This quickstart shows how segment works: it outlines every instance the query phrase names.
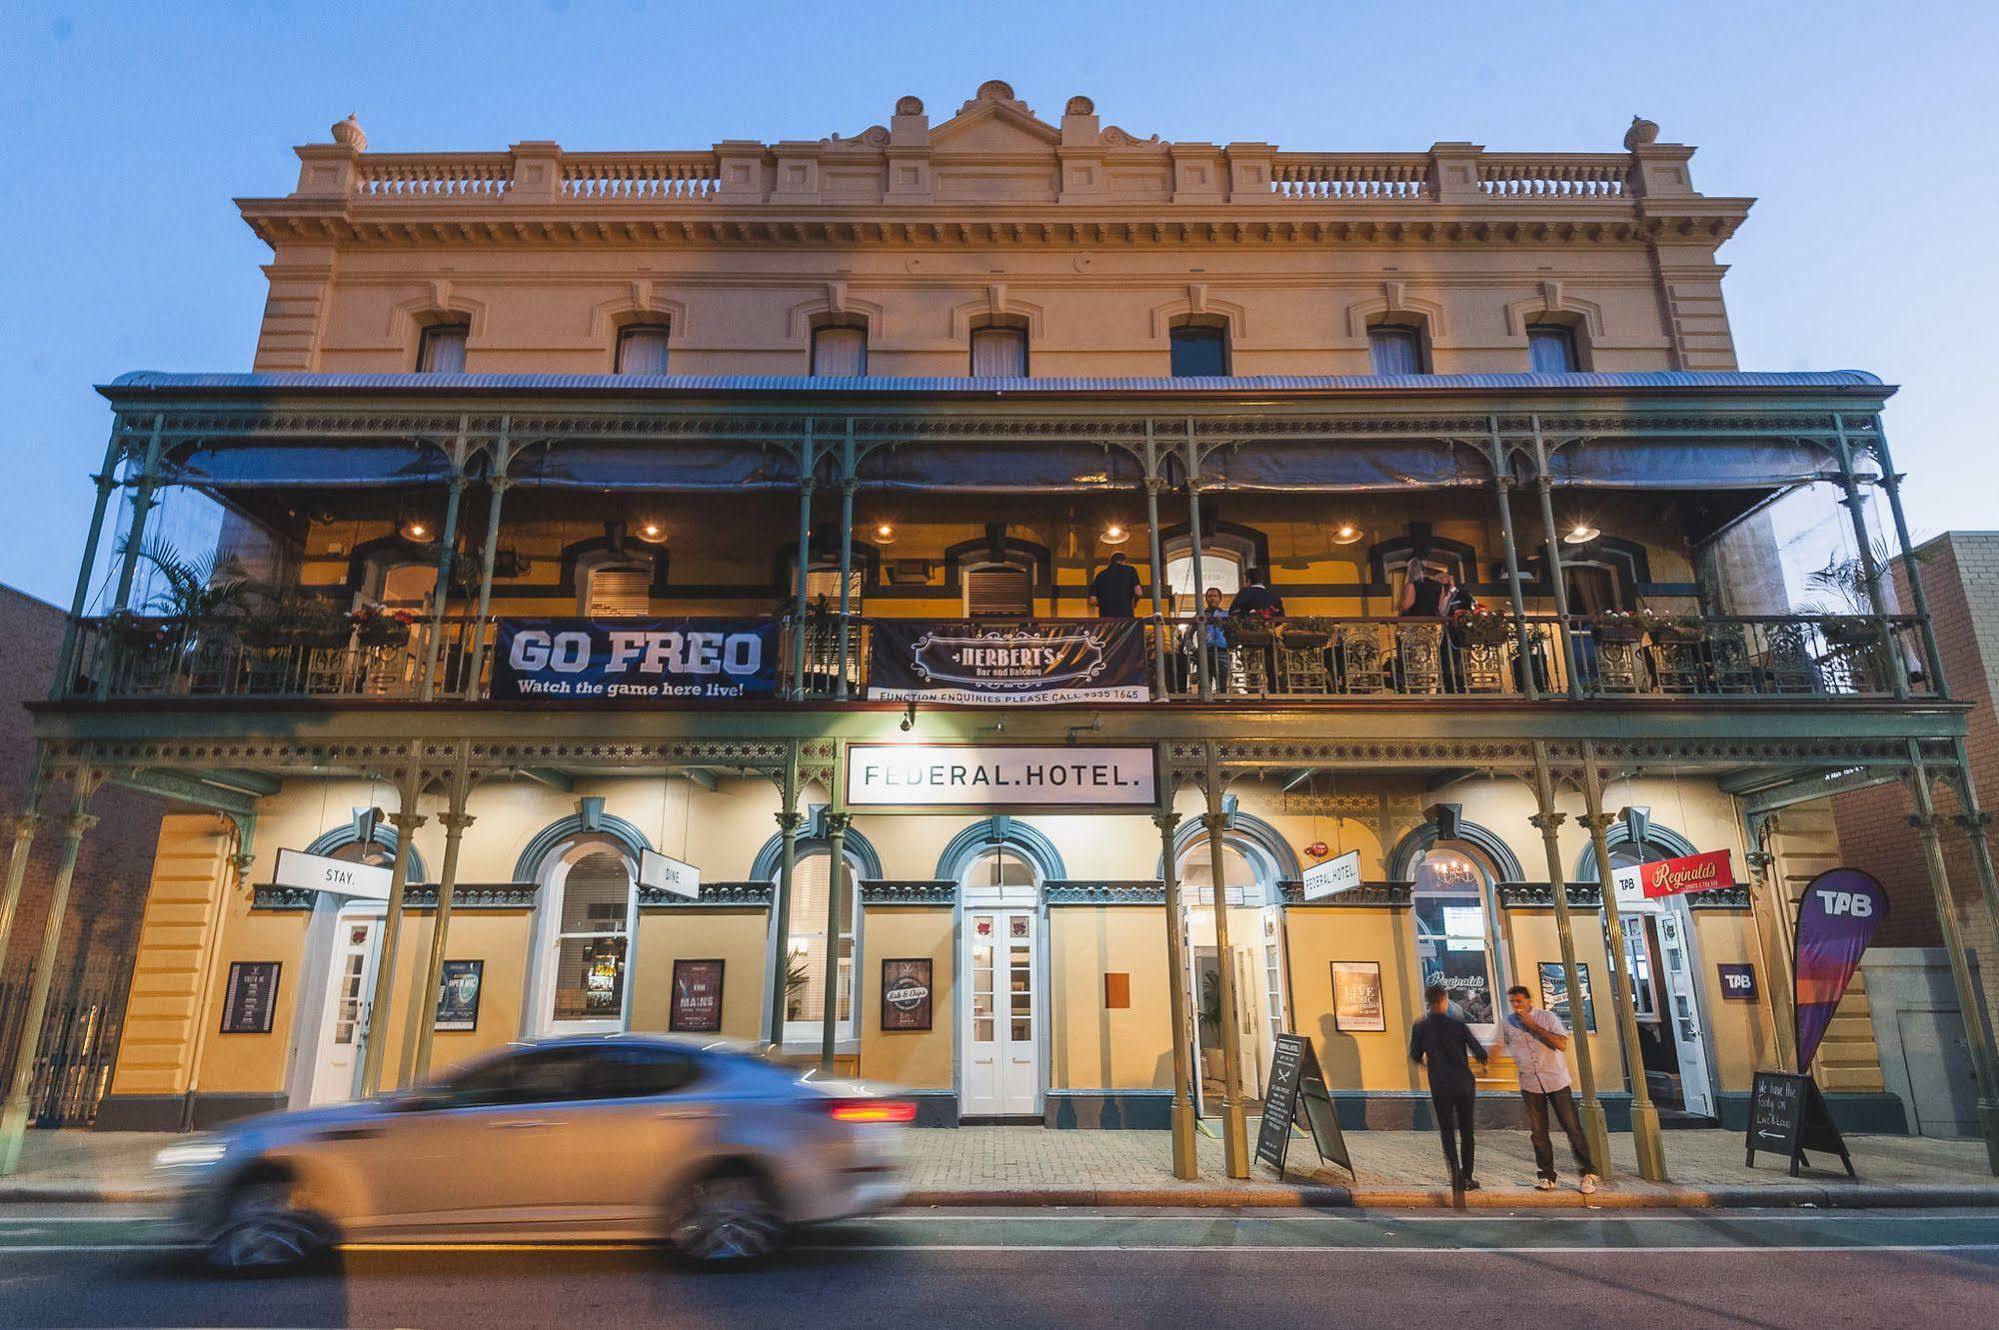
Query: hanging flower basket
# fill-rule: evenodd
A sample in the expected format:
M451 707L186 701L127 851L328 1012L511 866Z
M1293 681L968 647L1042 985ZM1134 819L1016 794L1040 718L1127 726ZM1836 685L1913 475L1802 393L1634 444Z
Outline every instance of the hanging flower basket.
M1223 626L1225 639L1231 647L1264 647L1272 645L1277 639L1276 628L1267 621L1232 619L1226 621Z
M1650 622L1650 632L1655 642L1679 644L1695 644L1705 641L1709 635L1708 625L1697 616L1653 618Z
M409 641L413 619L406 612L382 610L376 606L354 611L349 617L352 622L356 639L363 647L401 647Z
M1475 605L1455 612L1450 617L1451 626L1463 632L1465 641L1471 646L1492 647L1502 645L1516 636L1512 623L1506 616L1483 605Z
M1284 621L1279 635L1283 647L1288 650L1320 650L1329 645L1333 636L1333 625L1329 620L1313 617L1303 617Z
M148 649L162 644L168 638L169 622L159 619L142 617L129 611L121 611L110 616L106 623L106 629L120 645L134 649Z
M1625 611L1607 611L1597 616L1591 627L1591 631L1596 640L1602 643L1621 644L1635 644L1643 641L1649 625L1642 615Z
M355 627L349 617L324 601L301 599L276 601L243 621L240 636L245 645L262 648L332 648L346 645Z

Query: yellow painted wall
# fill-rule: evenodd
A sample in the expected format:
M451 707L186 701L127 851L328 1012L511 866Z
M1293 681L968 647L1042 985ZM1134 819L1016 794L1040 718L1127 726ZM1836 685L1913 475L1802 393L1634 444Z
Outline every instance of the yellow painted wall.
M1576 909L1571 914L1573 944L1578 964L1587 966L1598 1030L1589 1042L1596 1082L1600 1090L1619 1089L1623 1084L1621 1043L1618 1036L1607 951L1603 937L1603 918L1600 911ZM1544 962L1559 963L1562 958L1553 908L1539 909L1510 909L1503 912L1514 970L1506 985L1526 985L1538 1006L1542 1003L1538 966ZM1567 1056L1572 1074L1578 1075L1576 1045L1573 1040ZM1582 1014L1572 999L1570 1024L1573 1030L1582 1024ZM1496 1006L1503 1010L1503 995L1497 995Z
M206 1019L206 990L213 968L212 940L234 875L227 862L235 841L232 827L220 817L206 814L174 814L162 818L111 1091L114 1095L185 1094L198 1030Z
M471 1031L434 1031L430 1070L432 1077L475 1055L520 1038L525 980L533 917L530 910L454 910L444 955L444 960L484 960L476 1028ZM397 972L388 1021L384 1086L400 1084L412 1014L420 1008L413 1000L423 967L427 962L435 914L428 910L407 915L397 961Z
M1048 1084L1051 1089L1171 1088L1173 1084L1169 979L1164 907L1136 906L1093 907L1067 906L1048 911L1049 991L1052 1015ZM1121 1010L1105 1007L1105 973L1123 972L1130 976L1130 1006Z
M680 909L642 910L633 960L630 1029L664 1033L669 1025L673 965L676 960L720 959L724 962L721 1035L749 1040L761 1037L768 916L765 909Z
M276 1093L285 1090L299 1011L309 913L302 911L251 911L240 893L232 893L223 924L210 997L203 1019L208 1028L200 1055L196 1092L204 1094L267 1092ZM277 961L282 965L273 1025L269 1034L223 1034L219 1029L229 964L237 962Z
M1758 956L1752 918L1744 911L1701 910L1690 912L1714 1066L1719 1080L1715 1090L1749 1092L1757 1069L1774 1069L1779 1065L1769 1005L1774 979ZM1755 966L1758 994L1754 1001L1723 999L1718 970L1719 964L1747 963Z
M916 1089L954 1089L953 1053L956 1035L955 997L956 957L953 911L948 907L884 906L864 909L863 926L866 953L862 958L859 1073L866 1078ZM883 961L926 957L932 960L932 1028L928 1031L882 1031L881 1021Z
M1298 906L1284 911L1290 970L1293 1031L1312 1037L1330 1089L1403 1091L1420 1088L1417 1070L1407 1057L1410 1028L1420 1013L1420 978L1408 911L1382 908ZM1378 1033L1335 1030L1331 962L1336 961L1378 961L1381 966L1387 1029Z

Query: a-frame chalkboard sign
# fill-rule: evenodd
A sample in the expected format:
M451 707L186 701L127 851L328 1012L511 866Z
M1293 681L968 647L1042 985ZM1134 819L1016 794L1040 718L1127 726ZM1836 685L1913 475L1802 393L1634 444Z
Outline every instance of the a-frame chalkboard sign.
M1302 1113L1321 1159L1353 1171L1330 1096L1311 1041L1301 1035L1277 1035L1254 1157L1271 1165L1283 1179L1292 1127Z
M1754 1167L1756 1152L1778 1153L1788 1159L1790 1176L1797 1176L1807 1150L1838 1155L1850 1177L1857 1177L1842 1137L1815 1082L1809 1075L1759 1071L1754 1078L1747 1136L1747 1166Z

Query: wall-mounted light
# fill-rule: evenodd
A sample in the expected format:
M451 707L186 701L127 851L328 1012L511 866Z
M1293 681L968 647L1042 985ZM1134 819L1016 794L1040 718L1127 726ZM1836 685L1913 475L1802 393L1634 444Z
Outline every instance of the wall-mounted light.
M1113 522L1105 527L1100 534L1099 539L1100 543L1112 546L1121 545L1129 539L1129 529L1119 523Z
M404 520L399 528L402 538L415 543L425 543L433 539L434 533L431 527L421 518L412 517Z
M1578 519L1562 537L1564 543L1572 545L1585 544L1599 537L1601 532L1586 520Z
M652 519L644 519L639 522L636 533L639 539L650 544L663 544L667 537L667 530L663 523Z
M916 719L917 703L912 697L907 703L905 713L900 722L900 729L905 733L912 730Z
M894 543L897 537L896 528L890 522L879 522L872 529L871 534L873 542L877 545L889 545Z
M1339 546L1347 546L1355 544L1365 537L1366 532L1355 524L1350 522L1343 522L1333 528L1330 534L1332 542Z

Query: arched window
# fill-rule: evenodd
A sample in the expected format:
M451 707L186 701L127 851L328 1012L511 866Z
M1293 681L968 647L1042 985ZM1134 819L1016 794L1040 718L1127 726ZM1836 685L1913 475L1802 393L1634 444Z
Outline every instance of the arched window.
M787 1042L814 1043L822 1033L828 969L828 911L831 892L831 856L825 848L802 851L795 862L788 934L783 952L786 967L785 1034ZM835 987L836 1039L846 1040L854 1037L854 1009L857 1001L858 949L855 902L863 872L862 861L850 852L832 953L834 961L831 971Z
M1226 603L1244 584L1246 572L1254 562L1255 546L1249 538L1224 532L1204 533L1202 547L1201 586L1220 590ZM1172 593L1175 607L1182 613L1193 613L1198 608L1194 605L1195 583L1191 539L1183 535L1165 541L1162 548L1167 587Z
M618 375L637 376L657 376L668 374L669 326L664 324L647 323L627 325L619 331L616 349L614 370Z
M867 375L867 334L864 328L847 325L827 325L815 329L812 334L810 372L813 377L860 377Z
M1428 372L1422 331L1419 327L1402 323L1382 323L1369 327L1368 334L1372 373L1379 375L1416 375Z
M582 834L545 859L537 928L540 939L528 1028L547 1033L581 1033L624 1029L628 1005L628 962L636 909L636 866L624 846L610 835Z
M1452 1005L1483 1042L1490 1042L1496 1032L1497 997L1509 981L1499 963L1490 870L1471 854L1453 845L1430 845L1413 864L1412 902L1423 987L1442 986L1448 991Z

